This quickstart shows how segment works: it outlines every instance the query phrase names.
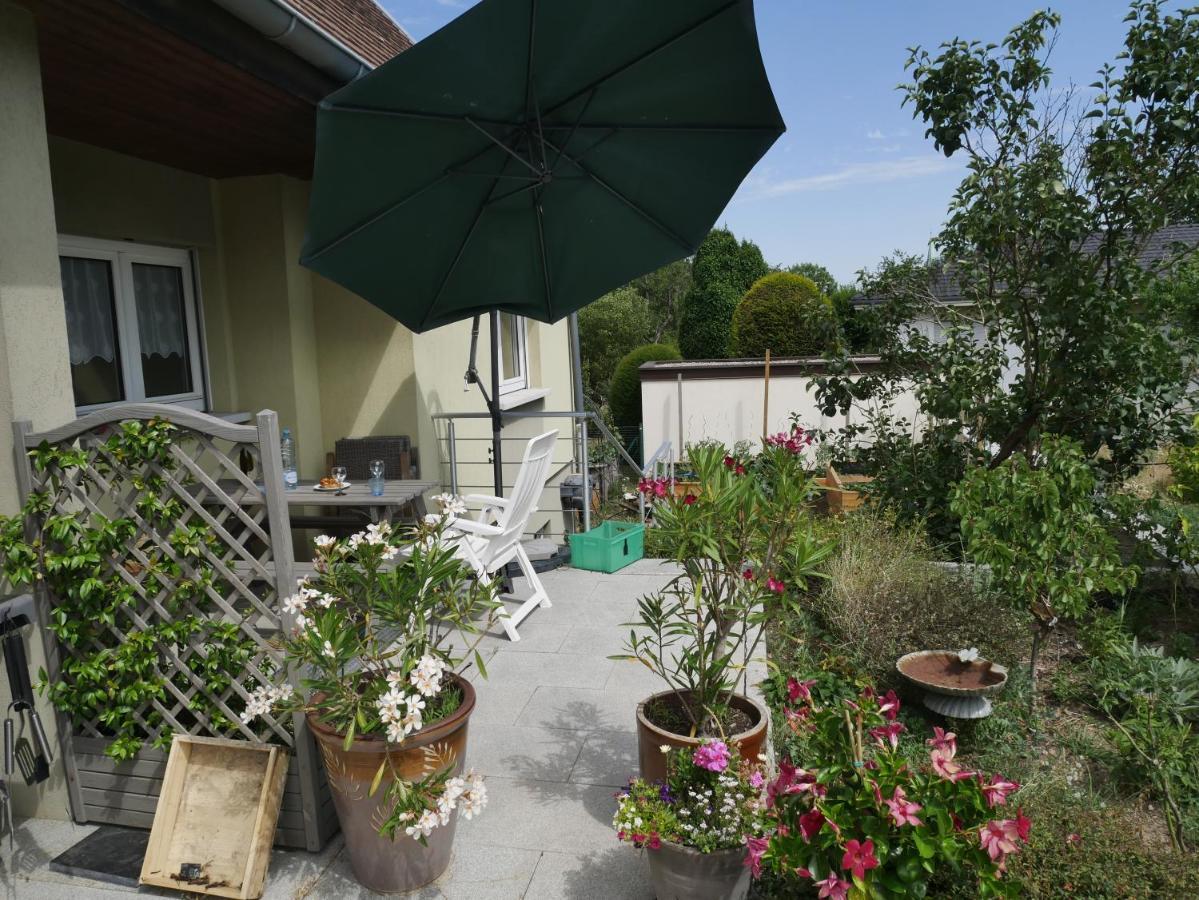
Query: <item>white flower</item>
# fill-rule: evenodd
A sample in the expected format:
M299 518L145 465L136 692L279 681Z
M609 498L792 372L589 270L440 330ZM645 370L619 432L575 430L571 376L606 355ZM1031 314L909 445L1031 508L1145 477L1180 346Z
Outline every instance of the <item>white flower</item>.
M453 516L459 516L464 515L467 511L467 506L460 496L448 493L435 495L432 499L440 506L443 513Z
M328 593L322 593L317 599L317 604L323 608L329 609L335 602L337 598Z
M668 754L671 750L671 746L664 744L660 745L659 749L662 754Z
M335 657L335 652L333 646L329 640L325 640L323 647L323 654L327 657Z
M381 554L382 559L386 560L390 560L399 554L400 548L397 546L388 544L384 549Z
M300 634L304 634L307 628L312 624L311 620L302 615L298 615L296 618L296 631Z
M402 723L398 720L388 723L387 730L387 740L392 743L402 743L407 733Z
M282 605L283 611L288 614L301 614L307 609L307 598L301 594L295 594L285 598Z
M388 723L399 721L402 717L400 707L405 704L405 697L399 690L393 687L381 695L376 701L376 707L383 722Z
M409 678L411 684L419 693L426 697L434 696L440 691L443 674L448 666L439 658L427 654L421 657Z
M425 810L415 824L407 827L404 832L411 837L428 837L436 827L441 823L438 814L431 810Z
M404 677L400 669L391 669L386 674L386 679L388 683L392 688L396 688L403 683Z
M487 804L487 790L482 776L472 769L466 775L465 779L467 787L460 797L458 805L464 818L468 820L481 813Z
M968 649L959 650L957 655L961 663L968 663L976 661L979 657L979 652L977 648L972 647Z
M328 535L322 535L317 536L314 540L314 544L318 549L325 550L335 544L336 539Z

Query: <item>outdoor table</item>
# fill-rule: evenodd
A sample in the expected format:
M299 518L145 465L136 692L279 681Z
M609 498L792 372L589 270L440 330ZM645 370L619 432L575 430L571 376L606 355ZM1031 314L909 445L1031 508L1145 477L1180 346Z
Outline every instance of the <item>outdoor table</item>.
M296 489L284 491L289 510L294 513L296 507L316 506L367 509L371 523L390 522L405 506L411 506L417 518L423 517L427 512L423 496L425 492L439 489L440 485L435 482L419 480L385 480L382 496L371 495L367 481L355 482L340 492L314 490L315 480L302 479Z

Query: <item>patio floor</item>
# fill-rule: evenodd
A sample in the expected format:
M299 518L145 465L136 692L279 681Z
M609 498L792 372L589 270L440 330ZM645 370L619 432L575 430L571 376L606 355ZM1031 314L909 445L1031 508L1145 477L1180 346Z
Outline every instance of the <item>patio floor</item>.
M458 822L452 866L437 883L409 896L455 900L585 900L653 900L643 855L617 842L611 827L615 792L637 770L634 707L646 695L661 689L650 673L637 664L608 660L619 651L627 630L616 627L634 616L638 596L661 586L673 572L656 561L644 560L611 575L562 568L542 576L554 606L534 613L520 628L522 640L514 644L498 634L484 638L490 678L476 681L478 701L470 726L468 763L486 775L490 802L481 818ZM20 822L15 857L0 848L6 898L102 898L137 892L50 872L49 860L88 834L92 827L45 819ZM355 883L339 835L319 854L277 850L273 855L265 897L343 900L378 896ZM145 895L179 896L179 893L142 890Z

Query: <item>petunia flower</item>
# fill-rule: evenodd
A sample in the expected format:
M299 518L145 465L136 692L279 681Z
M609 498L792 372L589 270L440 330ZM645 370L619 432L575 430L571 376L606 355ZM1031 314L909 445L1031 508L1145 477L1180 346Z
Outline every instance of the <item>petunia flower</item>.
M715 741L701 745L695 750L692 757L693 763L698 767L717 773L725 771L728 767L730 759L730 752L726 744L721 741Z
M914 814L922 809L922 805L906 800L904 791L902 787L896 786L892 798L885 801L890 810L890 814L896 826L901 827L905 825L919 826L924 823Z
M1004 780L999 774L993 774L990 783L982 785L981 789L985 797L988 807L993 807L1004 803L1008 794L1012 793L1018 790L1020 786L1018 783Z
M762 859L769 845L769 839L765 837L752 837L746 836L745 841L747 851L744 863L750 870L754 879L761 877Z
M880 864L874 854L874 845L872 840L868 839L862 843L855 839L851 839L845 843L845 850L841 864L841 868L849 870L855 879L864 879L866 871L876 868Z

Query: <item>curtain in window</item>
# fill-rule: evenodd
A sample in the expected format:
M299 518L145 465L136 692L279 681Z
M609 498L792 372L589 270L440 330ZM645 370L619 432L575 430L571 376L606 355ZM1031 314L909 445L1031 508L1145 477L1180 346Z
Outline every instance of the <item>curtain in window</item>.
M117 345L115 329L114 302L110 261L65 256L60 258L61 277L66 311L70 361L73 366L81 366L97 359L110 363L116 361Z
M186 320L180 270L173 266L148 265L134 263L132 273L141 353L145 356L156 355L163 357L176 356L182 358L187 356Z

